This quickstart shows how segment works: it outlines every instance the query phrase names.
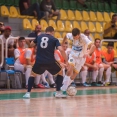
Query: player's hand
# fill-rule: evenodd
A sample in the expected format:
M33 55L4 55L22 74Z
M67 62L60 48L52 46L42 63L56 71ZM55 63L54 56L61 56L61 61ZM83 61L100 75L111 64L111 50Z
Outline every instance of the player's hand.
M95 64L93 67L94 70L98 70L98 68Z
M69 63L67 62L69 61L65 62L66 66L66 69L70 68L69 67Z
M66 64L62 63L60 63L61 67L64 68L67 66Z

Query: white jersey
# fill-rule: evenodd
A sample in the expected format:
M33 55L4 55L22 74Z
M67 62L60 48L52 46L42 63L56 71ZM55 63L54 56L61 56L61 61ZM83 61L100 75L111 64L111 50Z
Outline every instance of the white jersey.
M0 35L0 39L2 39L5 45L7 39L3 36L5 35ZM15 40L11 39L8 41L8 45L14 45L14 41ZM8 38L12 37L11 34ZM1 45L1 40L0 43Z
M67 33L66 36L66 38L72 40L73 42L72 49L70 55L71 56L77 58L85 56L84 55L87 51L88 45L91 43L93 43L87 38L88 37L83 34L80 34L80 39L77 40L73 39L72 33Z

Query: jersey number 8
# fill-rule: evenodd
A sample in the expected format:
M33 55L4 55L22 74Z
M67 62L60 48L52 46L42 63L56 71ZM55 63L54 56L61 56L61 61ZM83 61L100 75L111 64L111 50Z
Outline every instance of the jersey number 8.
M49 41L48 37L42 37L41 42L40 44L41 48L47 48L48 44L48 39Z

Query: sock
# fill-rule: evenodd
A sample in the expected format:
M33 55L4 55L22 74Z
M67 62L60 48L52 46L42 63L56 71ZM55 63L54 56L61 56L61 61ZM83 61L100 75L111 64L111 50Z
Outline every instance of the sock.
M43 74L42 73L41 78L43 83L48 83L45 78L45 75Z
M96 79L98 75L98 70L94 71L93 70L92 77L92 82L96 82Z
M27 68L25 74L26 81L26 85L28 85L28 81L31 74L32 68L28 67Z
M62 85L63 80L63 76L59 75L57 75L56 80L56 91L60 91L60 89Z
M48 72L48 76L50 83L50 84L54 84L55 83L52 75Z
M70 76L65 75L63 82L63 86L60 88L64 91L66 91L69 85L70 81Z
M69 81L69 85L74 81L70 79Z
M35 79L35 85L38 85L40 81L40 77L42 76L38 75L37 75Z
M83 70L85 71L81 71L80 74L80 75L82 79L82 83L85 83L86 82L87 70Z
M28 84L28 92L30 92L34 83L34 77L29 77Z
M104 67L101 67L98 72L99 72L99 81L102 81L103 71L104 73Z
M106 71L106 82L105 80L106 83L110 82L111 71L111 67L109 67Z

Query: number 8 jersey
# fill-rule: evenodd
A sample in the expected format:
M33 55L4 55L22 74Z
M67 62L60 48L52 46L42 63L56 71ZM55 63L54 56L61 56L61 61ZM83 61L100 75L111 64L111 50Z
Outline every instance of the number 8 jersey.
M83 55L86 54L87 50L87 49L89 45L89 44L93 43L87 38L88 37L83 34L80 34L80 39L77 40L73 39L72 33L67 33L66 36L66 38L72 40L73 42L72 49L70 55L71 56L77 58L85 56Z
M56 49L59 45L60 46L59 40L49 34L42 34L38 36L37 37L34 41L35 44L37 44L37 48L36 61L40 64L50 64L55 62L55 58L54 55L55 47Z

